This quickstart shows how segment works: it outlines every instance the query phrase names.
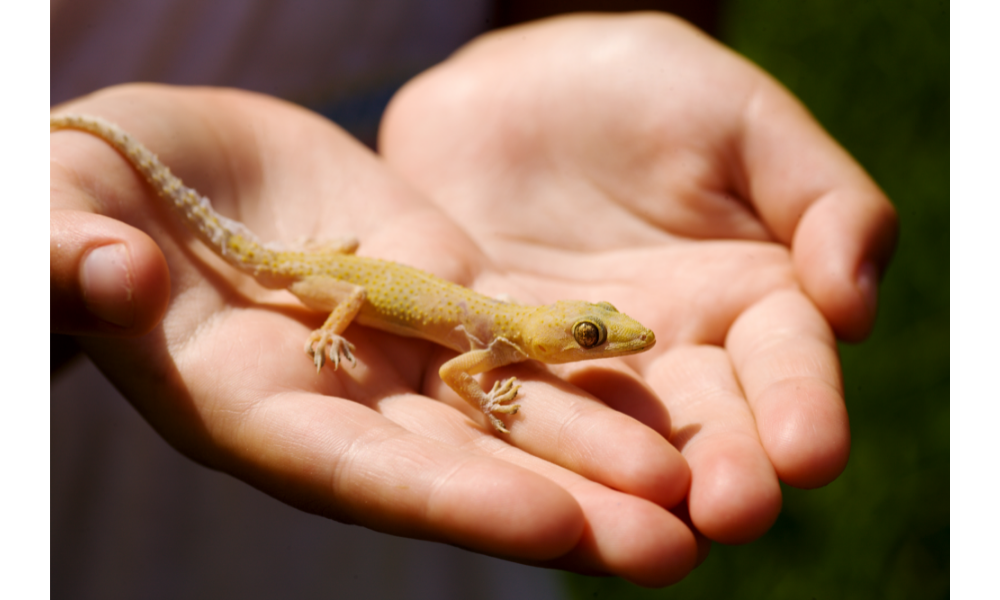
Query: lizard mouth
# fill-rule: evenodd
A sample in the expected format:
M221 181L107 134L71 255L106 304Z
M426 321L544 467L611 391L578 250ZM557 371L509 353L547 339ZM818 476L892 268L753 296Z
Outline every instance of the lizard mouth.
M617 344L613 348L609 348L614 355L624 355L633 354L645 351L653 347L656 342L655 335L652 331L648 330L625 342Z

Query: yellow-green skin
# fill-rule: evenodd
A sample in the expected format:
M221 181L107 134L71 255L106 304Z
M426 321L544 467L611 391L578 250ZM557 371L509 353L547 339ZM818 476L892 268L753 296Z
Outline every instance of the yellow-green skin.
M231 264L255 277L261 284L271 288L286 288L312 309L331 313L324 325L309 336L305 349L320 370L328 357L337 369L342 355L353 362L353 346L340 335L352 321L396 334L423 338L461 353L441 366L440 377L464 399L481 409L498 431L509 431L494 413L514 414L520 405L506 404L517 396L519 386L514 378L498 383L487 394L472 376L501 366L530 359L552 364L638 353L654 346L654 333L605 302L562 301L542 306L522 305L490 298L412 267L388 261L353 255L358 243L350 241L316 250L292 251L261 243L246 227L215 212L207 199L185 185L151 152L114 124L93 117L74 115L50 116L50 130L77 129L96 135L121 152L159 194L173 206L187 226L207 245Z

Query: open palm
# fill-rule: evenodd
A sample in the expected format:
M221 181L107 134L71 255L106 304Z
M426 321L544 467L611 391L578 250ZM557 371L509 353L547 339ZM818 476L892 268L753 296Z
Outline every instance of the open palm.
M571 397L544 405L525 399L526 415L512 439L521 447L594 444L590 453L626 471L628 457L602 454L602 434L612 427L599 403L633 416L681 448L693 474L688 507L693 526L712 540L745 542L767 531L781 507L779 479L802 488L826 485L846 465L850 439L834 335L857 340L867 333L874 315L876 277L892 250L895 213L878 189L787 92L760 71L680 21L648 13L624 17L584 16L552 20L486 35L404 87L391 104L380 135L380 149L391 166L461 224L505 275L535 302L567 297L609 301L656 332L657 347L618 366L576 364L561 370L566 379L598 399Z
M487 374L491 379L515 373L522 381L521 414L509 420L513 435L499 438L436 377L449 352L430 344L352 325L345 334L356 346L357 366L317 373L301 345L325 316L306 311L288 292L264 289L214 256L183 229L122 157L97 138L70 130L51 135L52 265L82 262L86 256L73 256L74 241L88 235L96 247L121 243L128 247L139 313L170 286L163 319L139 337L104 336L79 338L91 357L165 439L196 461L231 474L299 508L391 533L442 541L517 560L589 572L614 572L650 586L677 580L695 565L695 537L682 520L665 509L683 501L691 476L683 458L662 435L533 365L520 365ZM108 90L56 108L54 112L92 114L116 123L158 154L180 178L210 198L221 212L244 223L264 239L307 245L353 234L362 240L360 253L396 260L491 293L507 292L527 299L549 295L544 285L527 285L496 268L459 226L342 131L307 111L263 96L228 90L130 86ZM590 406L588 421L566 422L564 408ZM590 294L584 281L566 287L567 298ZM136 318L154 323L159 315L152 308ZM610 373L592 378L597 383L619 377Z

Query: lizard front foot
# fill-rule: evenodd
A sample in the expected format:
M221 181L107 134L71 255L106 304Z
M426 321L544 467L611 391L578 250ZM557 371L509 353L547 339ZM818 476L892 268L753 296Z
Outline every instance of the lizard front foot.
M481 409L496 429L503 433L509 433L503 422L492 413L516 414L521 405L510 405L504 404L516 398L520 386L516 378L512 377L502 382L497 381L481 403Z
M312 332L306 342L305 351L312 359L317 368L317 373L321 370L327 357L332 361L335 371L339 368L341 354L352 363L352 367L357 364L353 352L355 346L341 336L320 328Z

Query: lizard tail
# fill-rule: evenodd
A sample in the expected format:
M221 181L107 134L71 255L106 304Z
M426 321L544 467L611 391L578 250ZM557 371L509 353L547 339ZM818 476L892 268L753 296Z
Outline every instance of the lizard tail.
M229 262L240 269L258 276L266 274L282 276L282 250L265 245L245 226L216 212L208 199L185 185L150 151L133 137L115 125L100 118L82 115L50 115L50 132L65 129L81 130L99 137L120 152L147 181L152 188L177 211L183 221L201 241L208 245Z

